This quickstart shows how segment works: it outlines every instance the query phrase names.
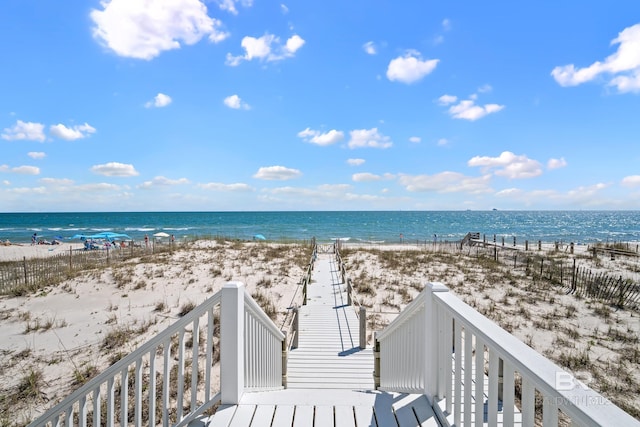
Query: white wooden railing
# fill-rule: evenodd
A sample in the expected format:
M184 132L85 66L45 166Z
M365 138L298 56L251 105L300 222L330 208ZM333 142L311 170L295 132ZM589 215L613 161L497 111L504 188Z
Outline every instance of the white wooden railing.
M380 361L380 389L388 391L425 393L444 425L460 426L533 425L558 426L559 419L583 426L640 426L640 422L585 385L575 380L573 376L498 326L452 294L441 283L429 283L421 294L384 330L376 335Z
M282 388L282 343L284 336L257 304L245 291L242 282L230 282L220 291L133 352L117 362L33 422L28 426L73 426L157 425L177 427L184 426L205 413L216 403L237 404L245 391L276 389ZM215 353L220 355L219 382L214 380L217 376Z

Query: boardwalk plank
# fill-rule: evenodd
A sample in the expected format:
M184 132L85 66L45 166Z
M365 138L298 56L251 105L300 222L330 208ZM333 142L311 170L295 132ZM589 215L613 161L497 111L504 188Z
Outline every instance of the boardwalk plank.
M293 423L295 407L292 405L277 405L275 411L272 423L272 427L291 427Z
M319 426L334 427L334 417L333 410L334 410L333 406L323 405L316 405L315 408L314 422L314 426Z
M251 425L251 427L271 427L274 416L275 409L275 405L258 405L256 408Z
M293 427L313 427L314 407L310 405L299 405L295 407Z
M236 412L233 418L229 427L245 427L250 426L256 409L256 405L238 405Z
M236 411L237 407L236 405L221 405L216 412L213 417L208 427L228 427Z
M372 406L355 406L354 411L356 427L378 427L375 418L373 408Z

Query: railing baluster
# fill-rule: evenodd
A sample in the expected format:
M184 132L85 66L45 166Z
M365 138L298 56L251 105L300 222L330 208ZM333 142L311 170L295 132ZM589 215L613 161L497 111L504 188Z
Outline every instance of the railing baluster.
M120 421L122 426L128 425L128 383L129 375L128 366L124 366L121 372L121 397L120 395L121 402Z
M182 327L179 333L178 356L177 388L177 398L176 402L177 416L177 422L181 421L183 418L184 396L184 374L185 362L184 358L185 348L185 329Z
M169 427L169 388L171 383L170 378L170 374L171 356L170 352L171 348L171 342L170 337L163 344L163 373L162 396L162 415L163 427Z
M465 348L464 371L464 426L471 426L472 414L472 383L473 355L473 336L469 327L465 326L464 335Z
M488 422L489 426L497 426L498 400L498 368L499 360L497 352L493 348L489 348L489 354L488 395Z
M143 388L142 371L142 359L141 357L136 361L135 372L135 394L134 392L135 400L135 406L134 410L135 416L135 426L142 426L142 392Z
M484 344L481 338L476 335L475 358L475 423L476 427L483 427L484 401Z
M88 409L87 407L88 403L85 395L80 399L79 406L79 426L82 427L86 427L87 423L87 415Z
M503 361L503 373L504 371L503 380L503 425L507 426L510 425L514 425L515 394L514 391L514 368L512 364L506 360Z
M108 380L107 385L106 400L107 398L106 411L106 426L115 426L115 400L114 402L115 396L115 380L112 376Z
M529 379L526 376L522 375L522 413L523 427L534 427L535 423L535 390L533 385Z
M549 426L552 427L556 427L558 424L558 407L554 400L547 396L543 396L543 424L545 427Z
M93 393L93 426L101 426L101 384L98 384Z
M198 375L199 365L198 361L199 355L199 319L198 317L194 319L192 329L193 327L192 336L192 367L191 390L191 400L190 411L193 412L197 407L197 399Z
M211 375L212 371L213 349L213 333L215 325L214 324L214 309L212 306L207 312L207 318L208 324L206 342L206 352L205 375L205 402L208 402L210 400L211 392Z
M158 347L156 345L149 353L149 426L155 426L156 424L155 420L156 412L156 387L157 383L156 378L156 355Z
M455 374L453 375L454 387L454 407L453 411L454 417L454 423L457 427L461 424L462 392L462 360L464 351L462 347L462 334L461 325L457 320L455 323Z

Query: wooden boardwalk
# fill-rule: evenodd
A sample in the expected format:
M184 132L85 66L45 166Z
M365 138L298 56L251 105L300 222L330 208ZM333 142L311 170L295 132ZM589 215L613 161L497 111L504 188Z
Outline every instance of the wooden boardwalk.
M352 306L347 305L346 285L342 283L333 254L319 253L314 266L311 283L308 287L307 305L302 306L299 311L299 334L298 347L289 352L287 375L287 390L245 393L239 405L222 405L214 416L203 424L209 427L253 427L262 426L313 427L335 427L439 426L425 395L390 393L374 390L373 372L374 364L372 349L359 349L359 320Z
M370 390L374 388L373 375L374 364L372 348L359 349L359 320L356 315L354 307L347 305L347 298L345 286L341 281L333 254L319 254L312 276L312 283L308 288L307 305L302 306L299 311L299 333L298 348L289 351L287 375L288 379L287 388Z

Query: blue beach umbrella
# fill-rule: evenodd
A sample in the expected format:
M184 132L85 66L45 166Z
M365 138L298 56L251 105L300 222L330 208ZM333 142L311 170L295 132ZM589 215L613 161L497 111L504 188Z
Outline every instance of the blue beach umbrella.
M266 240L265 236L264 236L261 234L256 234L253 236L254 240Z

